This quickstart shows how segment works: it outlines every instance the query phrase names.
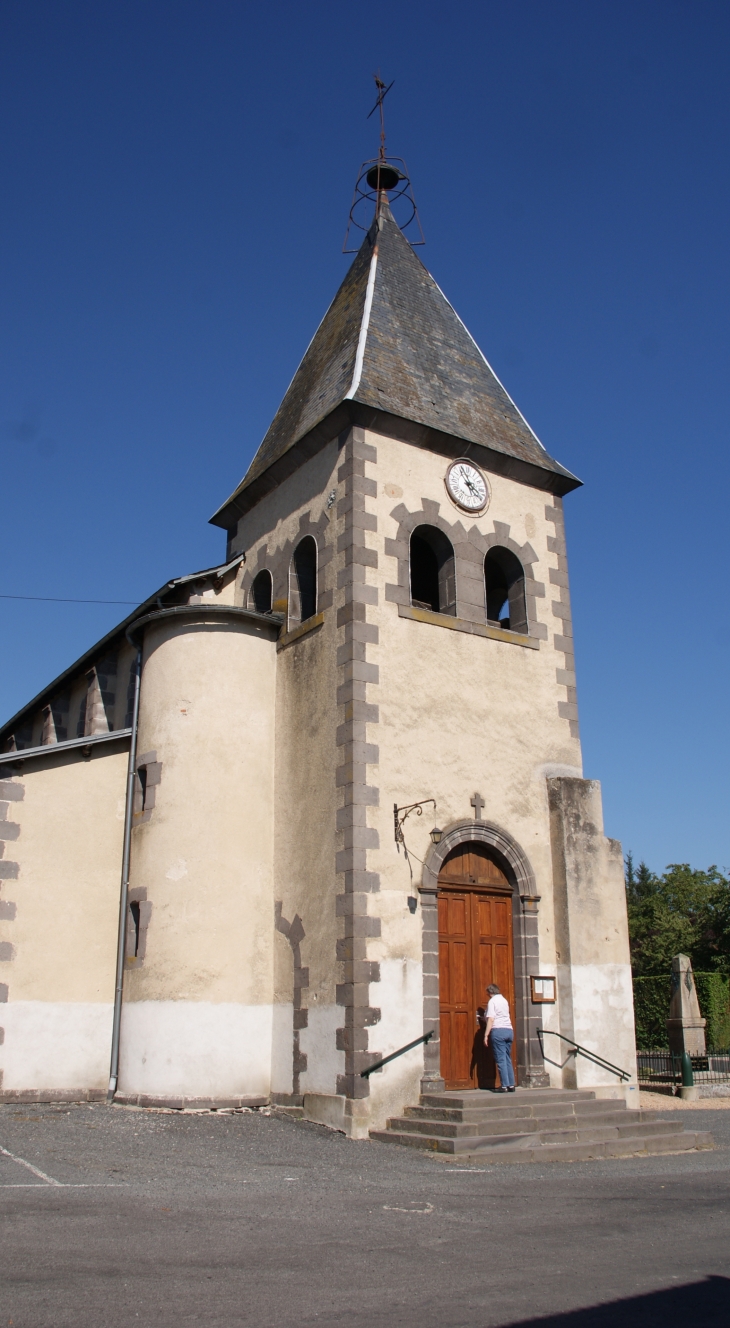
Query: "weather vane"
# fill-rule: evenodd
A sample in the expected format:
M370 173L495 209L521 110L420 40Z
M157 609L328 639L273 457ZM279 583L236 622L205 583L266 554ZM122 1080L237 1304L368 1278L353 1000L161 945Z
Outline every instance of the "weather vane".
M374 203L375 217L379 216L385 202L389 205L402 232L415 222L419 238L409 240L412 245L419 245L425 242L405 161L401 157L387 157L383 101L396 80L386 84L378 74L373 75L377 90L377 99L367 116L368 121L378 109L380 121L380 144L378 156L363 163L360 169L354 192L343 249L345 253L357 252L357 247L347 247L352 227L367 232L372 224L372 207Z
M380 139L379 160L385 161L385 132L383 102L385 97L394 84L394 79L388 86L380 79L379 74L373 76L378 91L377 100L366 118L369 119L374 113L376 109L379 109L380 117Z

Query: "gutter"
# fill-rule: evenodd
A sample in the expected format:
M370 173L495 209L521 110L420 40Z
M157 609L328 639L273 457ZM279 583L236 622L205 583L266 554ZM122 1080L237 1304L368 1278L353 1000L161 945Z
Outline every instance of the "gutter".
M88 748L101 744L128 738L133 731L130 727L94 735L89 735L82 737L4 753L0 753L0 766L9 765L14 765L28 759L51 755L61 752Z

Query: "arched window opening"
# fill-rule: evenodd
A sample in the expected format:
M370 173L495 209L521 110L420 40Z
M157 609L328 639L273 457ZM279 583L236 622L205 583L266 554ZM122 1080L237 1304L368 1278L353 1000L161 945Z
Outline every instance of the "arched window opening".
M307 535L295 549L292 561L292 593L291 616L294 621L303 622L316 614L317 610L317 546L313 537Z
M411 536L410 555L411 602L413 606L452 616L456 614L456 595L453 547L447 537L437 528L424 525L416 528Z
M268 614L272 612L273 589L271 573L264 568L256 576L253 582L250 593L250 607L261 613Z
M516 556L506 548L496 547L489 550L485 559L486 616L489 624L523 634L528 633L525 593L525 582L524 569Z

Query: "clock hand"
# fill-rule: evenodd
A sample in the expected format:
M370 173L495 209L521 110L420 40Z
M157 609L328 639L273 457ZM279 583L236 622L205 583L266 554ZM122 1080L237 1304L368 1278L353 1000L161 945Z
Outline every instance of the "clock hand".
M469 476L468 470L462 466L459 472L463 481L473 494L477 494L478 491Z

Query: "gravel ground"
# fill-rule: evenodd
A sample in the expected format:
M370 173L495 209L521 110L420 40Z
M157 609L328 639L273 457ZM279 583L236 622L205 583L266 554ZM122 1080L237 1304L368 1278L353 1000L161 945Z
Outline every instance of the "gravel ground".
M661 1111L666 1112L670 1110L692 1111L703 1110L730 1110L730 1091L727 1097L719 1096L699 1099L694 1102L687 1102L678 1097L649 1091L639 1090L640 1105L643 1110Z
M0 1249L0 1328L119 1328L130 1324L162 1328L190 1324L287 1328L294 1325L496 1326L532 1323L587 1328L717 1325L730 1321L730 1112L702 1108L683 1112L682 1126L712 1130L718 1146L713 1152L572 1164L461 1166L390 1145L351 1141L317 1126L256 1112L224 1115L153 1112L102 1106L0 1106L0 1204L4 1221Z

